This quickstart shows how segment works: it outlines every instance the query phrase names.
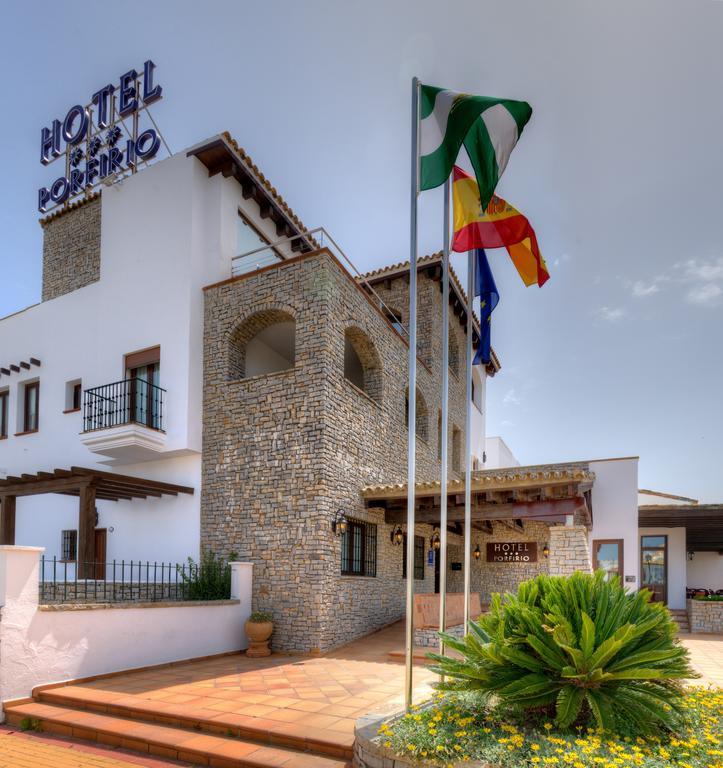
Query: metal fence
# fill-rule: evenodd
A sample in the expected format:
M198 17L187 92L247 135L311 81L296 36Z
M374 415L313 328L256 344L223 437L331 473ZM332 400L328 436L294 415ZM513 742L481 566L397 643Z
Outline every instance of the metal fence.
M131 378L85 390L83 402L83 428L85 432L132 423L137 423L163 432L163 416L165 390L140 378Z
M198 599L224 599L230 597L230 569L227 565L217 580L223 580L223 594L204 594L204 566L190 563L184 565L162 562L114 560L110 562L98 562L86 563L75 561L66 561L42 557L40 565L39 597L41 604L97 603L183 601ZM78 570L90 575L78 578Z

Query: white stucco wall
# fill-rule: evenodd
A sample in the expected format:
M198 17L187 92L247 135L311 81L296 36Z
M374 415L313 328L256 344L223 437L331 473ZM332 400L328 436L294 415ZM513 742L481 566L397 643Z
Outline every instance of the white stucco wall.
M723 556L717 552L695 552L693 560L686 561L687 571L687 586L691 588L703 588L716 590L723 589Z
M494 469L520 466L520 463L502 438L497 436L486 437L485 446L486 458L485 469Z
M623 539L624 576L633 577L633 581L623 580L628 589L634 590L639 588L639 565L638 512L637 498L638 486L638 457L626 458L590 461L590 468L596 476L592 491L593 526L589 535L592 560L592 545L594 540L605 539Z
M161 347L160 386L167 390L164 406L165 447L149 461L114 466L112 471L193 486L195 495L112 503L99 500L100 527L109 528L107 559L142 559L179 562L199 555L202 399L203 286L229 277L236 248L237 209L241 208L274 238L276 233L270 220L259 220L254 201L244 201L238 183L219 174L211 178L201 162L181 151L102 191L100 281L0 320L0 346L4 366L34 357L41 360L41 367L0 378L0 390L9 388L9 438L0 442L0 477L78 466L108 469L109 457L90 451L81 441L82 413L62 413L66 408L66 382L81 379L83 390L124 379L124 354L157 345ZM55 495L18 498L16 544L45 546L47 558L60 555L62 529L78 529L77 499ZM35 378L40 380L40 428L37 433L16 437L21 384Z
M476 459L478 468L484 469L483 457L485 449L486 433L486 389L487 375L482 366L473 366L474 398L471 410L471 451L473 459Z
M639 536L656 536L665 535L668 539L667 562L667 604L672 609L684 609L686 605L686 594L685 596L687 563L686 556L686 533L684 527L672 528L654 527L656 528L639 528ZM640 549L637 556L640 557Z
M35 686L151 665L240 650L247 647L243 626L251 611L252 565L245 563L232 564L232 597L240 602L232 604L139 608L117 608L90 610L38 610L38 577L40 548L0 547L0 702L30 695Z

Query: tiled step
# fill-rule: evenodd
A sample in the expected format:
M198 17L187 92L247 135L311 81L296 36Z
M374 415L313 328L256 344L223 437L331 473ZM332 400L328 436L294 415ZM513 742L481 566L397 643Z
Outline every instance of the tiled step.
M248 740L220 736L172 726L149 723L102 713L75 709L39 702L32 702L6 708L6 719L12 725L22 727L22 722L30 720L49 732L157 756L218 768L349 768L349 761L345 758L338 758L269 745Z
M320 729L300 724L292 720L287 722L233 712L224 712L149 699L128 694L119 695L103 690L71 685L36 691L35 698L40 702L77 710L99 712L119 717L208 733L231 736L266 744L337 757L351 759L353 746L353 734Z

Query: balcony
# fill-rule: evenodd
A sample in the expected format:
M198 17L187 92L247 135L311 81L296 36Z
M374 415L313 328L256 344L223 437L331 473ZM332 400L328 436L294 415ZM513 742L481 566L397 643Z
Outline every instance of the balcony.
M83 397L83 431L81 437L83 443L90 451L109 457L108 464L127 464L159 458L165 446L164 413L165 390L140 378L132 378L85 390Z

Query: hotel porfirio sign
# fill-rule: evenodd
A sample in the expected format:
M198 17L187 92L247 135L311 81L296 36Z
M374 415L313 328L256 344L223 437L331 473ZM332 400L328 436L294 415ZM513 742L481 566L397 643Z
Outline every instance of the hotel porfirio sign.
M53 119L52 124L41 129L40 162L47 166L62 156L65 160L65 171L48 186L38 190L38 211L44 213L89 192L100 183L108 184L136 170L139 163L146 163L158 153L162 138L148 110L148 106L162 98L162 87L154 83L154 62L148 59L140 72L132 69L122 75L116 83L109 83L93 93L88 105L76 104L69 108L63 119Z
M526 563L537 562L537 542L487 542L487 562L492 563Z

